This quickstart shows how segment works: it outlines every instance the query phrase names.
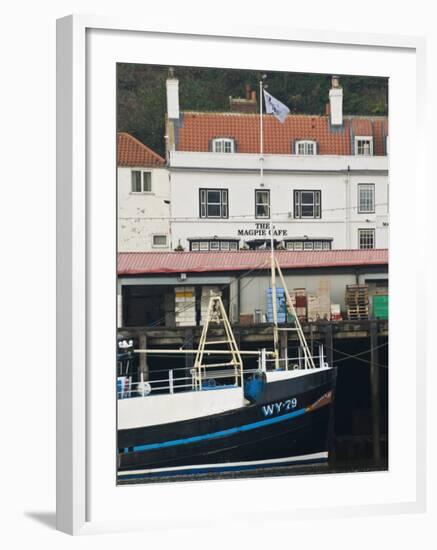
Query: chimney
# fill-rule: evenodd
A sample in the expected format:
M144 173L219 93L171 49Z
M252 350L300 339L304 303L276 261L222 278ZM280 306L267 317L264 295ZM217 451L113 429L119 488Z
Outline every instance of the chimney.
M246 84L245 89L246 98L234 98L231 96L229 97L230 103L230 108L231 112L246 113L257 113L256 91L252 91L250 85Z
M331 125L335 126L339 126L343 124L343 114L342 110L343 96L343 91L339 83L339 76L332 76L331 83L331 88L329 92L330 117Z
M174 76L174 72L173 68L169 68L169 75L166 81L167 101L167 115L169 119L179 119L179 90L178 86L179 84L178 79Z

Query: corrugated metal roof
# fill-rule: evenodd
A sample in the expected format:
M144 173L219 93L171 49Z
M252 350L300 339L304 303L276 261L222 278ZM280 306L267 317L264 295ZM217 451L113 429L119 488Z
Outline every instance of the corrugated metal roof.
M118 253L118 275L150 274L216 272L268 269L270 265L270 251L256 251L214 252L156 252ZM388 265L388 249L375 249L373 250L340 250L318 251L294 251L282 250L275 253L280 265L284 269L359 266Z

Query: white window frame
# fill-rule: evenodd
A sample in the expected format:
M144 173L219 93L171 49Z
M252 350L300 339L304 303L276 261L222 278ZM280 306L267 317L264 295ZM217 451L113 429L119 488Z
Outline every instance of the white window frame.
M153 189L152 184L152 173L150 170L132 169L131 172L131 193L136 194L151 194ZM141 180L140 184L141 190L136 192L133 188L133 177L134 173L140 173L141 175ZM145 175L149 175L150 187L150 189L145 189Z
M258 219L269 219L270 217L270 190L266 189L256 189L255 192L255 218ZM266 193L268 199L267 204L262 203L258 201L258 194L261 193ZM258 206L267 206L267 210L268 212L266 216L262 215L258 215Z
M322 219L321 201L321 190L313 190L300 189L294 190L293 197L293 213L295 219ZM309 206L309 203L302 204L302 193L313 193L313 200L312 204L313 210L313 215L302 215L302 206Z
M312 156L317 154L317 142L313 140L300 140L295 142L295 153L296 155L307 156ZM303 146L303 152L299 151L300 146ZM311 145L313 153L308 151L308 150Z
M235 152L235 142L233 138L216 138L212 140L212 151L216 153L223 153L227 154Z
M358 248L362 250L368 250L375 249L376 247L376 237L375 233L376 233L374 228L361 228L359 229L358 230ZM361 246L361 237L362 233L366 233L365 232L372 235L373 242L373 246Z
M200 204L199 213L201 219L228 219L228 189L216 188L201 188L199 191L199 198ZM208 215L208 204L215 205L219 205L220 209L219 215ZM215 192L219 193L220 197L220 202L210 202L208 199L208 194L211 192Z
M220 249L220 241L211 241L209 244L209 249L212 251L219 251Z
M160 233L158 234L153 234L152 237L152 247L155 248L167 248L168 246L168 236L169 235ZM155 241L155 237L165 237L165 244L155 244L154 239Z
M332 250L332 245L331 241L327 240L310 239L306 240L302 239L303 240L296 240L286 241L286 246L285 244L287 250L296 250L300 251L305 250L318 250L316 251L325 250Z
M357 210L359 214L368 214L375 213L375 183L358 183L358 205ZM368 191L369 189L371 192L371 208L366 208L368 209L362 207L361 198L361 191Z
M360 156L373 156L373 136L355 136L354 145L355 145L355 149L354 151L355 155ZM370 147L369 154L365 153L359 152L359 142L362 141L369 141Z

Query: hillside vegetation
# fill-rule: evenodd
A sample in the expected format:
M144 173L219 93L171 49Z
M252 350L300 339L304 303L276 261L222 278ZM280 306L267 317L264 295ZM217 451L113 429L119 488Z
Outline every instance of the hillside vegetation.
M245 97L245 87L248 83L258 93L259 80L263 74L267 75L268 92L287 105L292 113L307 114L324 114L328 97L331 75L251 71L228 69L185 67L177 67L174 74L179 80L180 110L218 111L230 111L229 96L238 97ZM117 64L117 130L130 133L161 155L165 153L164 129L166 106L165 82L168 75L168 67L152 65L128 64ZM354 115L388 115L388 79L379 77L341 76L340 81L344 95L343 103L344 113Z

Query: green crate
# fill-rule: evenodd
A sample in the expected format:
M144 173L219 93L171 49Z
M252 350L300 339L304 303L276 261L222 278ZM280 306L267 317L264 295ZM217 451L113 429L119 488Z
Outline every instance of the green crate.
M388 295L373 295L373 317L377 319L383 319L388 320L389 299Z

